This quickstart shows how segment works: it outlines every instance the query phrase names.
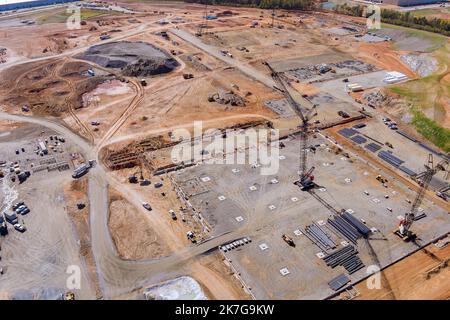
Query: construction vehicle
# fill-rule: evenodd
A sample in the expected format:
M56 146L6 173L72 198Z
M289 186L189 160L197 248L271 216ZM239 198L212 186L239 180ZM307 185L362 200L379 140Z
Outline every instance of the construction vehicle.
M142 205L147 211L152 211L152 208L149 203L145 202L143 202Z
M134 175L130 175L128 178L129 183L136 184L138 183L138 178Z
M263 63L271 70L271 75L279 87L274 87L284 95L288 103L301 120L300 131L300 161L299 180L294 183L301 188L302 192L309 190L315 186L313 172L315 168L314 166L307 170L307 160L309 128L309 123L311 119L317 115L316 108L316 104L304 115L299 104L294 99L290 93L279 73L274 70L267 62Z
M177 218L176 214L174 210L170 209L169 211L170 217L171 215L172 220L177 220Z
M379 174L376 178L376 180L377 180L382 183L383 183L383 184L388 182L389 181L385 178L384 178L380 175Z
M415 240L416 236L411 230L411 226L416 219L418 211L430 183L433 177L437 172L442 171L446 172L445 179L448 179L449 173L448 169L449 167L449 163L447 160L443 160L434 166L433 154L429 154L427 164L423 166L425 166L425 170L423 173L419 174L417 178L419 182L420 187L414 200L411 207L410 211L405 213L404 218L400 222L398 228L399 229L393 232L400 237L405 241Z
M196 238L194 232L190 231L189 230L186 234L188 239L193 243L196 243Z
M64 293L62 298L64 299L62 300L75 300L75 294L72 292L68 292Z
M340 110L339 112L338 110L338 115L344 118L349 118L350 116L347 112Z
M295 247L295 243L294 243L293 239L285 234L283 234L282 237L283 241L285 241L289 246L294 247Z

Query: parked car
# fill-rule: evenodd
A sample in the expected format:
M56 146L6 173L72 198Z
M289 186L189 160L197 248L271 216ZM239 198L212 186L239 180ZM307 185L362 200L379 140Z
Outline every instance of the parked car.
M19 206L16 210L15 208L15 212L19 214L28 207L24 206L26 205L23 205Z
M350 117L349 114L344 111L340 110L342 111L338 111L338 115L344 118L348 118Z
M142 203L142 204L145 209L149 211L152 211L152 209L149 203L145 202Z
M175 211L171 209L170 208L169 213L171 216L172 220L177 220L177 217L175 212L173 212Z
M24 205L24 202L17 202L19 203L15 203L12 207L13 210L15 210L21 206Z
M23 225L19 223L15 223L17 224L14 224L14 228L18 231L20 232L24 232L26 231L26 227Z

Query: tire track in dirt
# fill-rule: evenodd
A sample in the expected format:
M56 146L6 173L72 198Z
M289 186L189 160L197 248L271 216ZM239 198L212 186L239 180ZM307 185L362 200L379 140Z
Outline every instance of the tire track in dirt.
M66 64L68 58L64 58L62 63L59 67L55 67L53 71L51 76L59 79L65 82L69 86L71 94L65 98L65 104L67 105L69 114L73 118L75 122L86 135L85 136L92 144L95 138L92 132L79 118L76 114L73 105L70 101L74 96L76 90L73 81L60 76L59 72Z

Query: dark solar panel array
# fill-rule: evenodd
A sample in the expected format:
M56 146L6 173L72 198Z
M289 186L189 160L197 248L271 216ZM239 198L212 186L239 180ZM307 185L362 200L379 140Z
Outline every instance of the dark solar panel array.
M399 169L405 173L411 176L413 176L417 175L417 173L408 168L404 166L399 166Z
M374 152L374 153L381 149L381 146L375 143L370 143L366 145L365 148L372 152Z
M345 128L340 130L339 129L338 133L343 136L347 138L348 138L358 133L356 130L349 128Z
M398 167L405 162L390 153L386 151L383 150L378 153L378 157L379 157L383 160L396 167Z
M348 283L350 282L350 279L344 274L340 274L340 275L332 279L328 284L332 290L337 291L343 287Z
M361 144L367 142L367 139L359 135L352 137L351 140L358 144Z

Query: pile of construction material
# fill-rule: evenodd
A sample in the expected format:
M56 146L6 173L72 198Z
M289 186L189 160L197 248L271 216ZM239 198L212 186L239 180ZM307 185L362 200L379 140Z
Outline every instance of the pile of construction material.
M388 97L385 93L380 90L374 90L376 91L371 91L363 95L362 98L367 101L368 105L373 108L382 106L386 101Z
M359 220L351 214L347 212L343 212L342 214L336 215L332 218L328 218L328 223L337 231L352 243L356 244L357 240L362 237L367 237L371 230Z
M343 287L348 283L350 282L350 279L344 274L340 274L340 275L332 279L328 284L332 290L337 291Z
M143 77L166 73L170 72L178 67L179 63L166 51L149 43L140 41L136 42L124 41L112 42L93 46L84 52L76 56L77 58L93 62L107 68L120 69L123 74L127 76Z
M391 71L393 72L387 72L384 79L383 80L384 82L390 84L395 83L409 79L408 78L405 74L395 71Z
M327 265L333 268L339 266L343 266L348 273L352 274L365 266L357 255L358 253L354 246L350 245L340 249L333 253L324 257L323 259Z
M305 235L315 244L320 248L326 251L329 250L336 248L336 244L326 232L319 226L314 223L314 224L305 227Z
M245 102L243 98L236 94L231 90L229 91L222 89L221 88L218 92L210 94L208 97L208 101L211 102L216 102L220 104L229 104L233 106L245 106Z

